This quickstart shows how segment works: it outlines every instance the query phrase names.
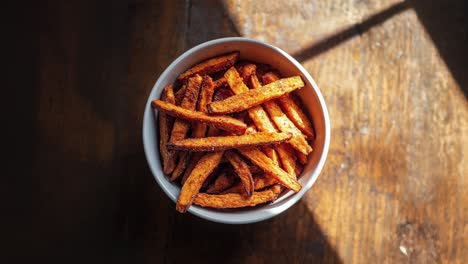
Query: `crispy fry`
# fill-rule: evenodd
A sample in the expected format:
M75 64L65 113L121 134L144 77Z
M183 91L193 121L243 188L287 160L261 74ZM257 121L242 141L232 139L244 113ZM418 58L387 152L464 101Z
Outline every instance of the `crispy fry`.
M296 175L300 175L303 171L304 170L304 166L299 163L296 163L295 170Z
M283 133L257 132L259 133L246 134L238 136L230 136L232 135L216 137L195 138L191 138L173 142L168 143L167 147L174 149L180 150L201 151L216 151L234 148L272 144L281 142L289 140L291 138L291 134Z
M238 150L241 154L249 159L255 164L263 169L267 173L276 179L279 183L288 188L297 192L301 189L300 183L276 164L262 152L256 148L242 148Z
M185 92L187 87L185 83L175 94L175 102L174 104L178 105L179 107L181 103L183 98L184 98Z
M180 102L180 106L182 109L193 110L195 109L197 103L197 99L199 94L202 81L202 77L198 75L194 75L196 76L189 78L182 98ZM187 135L190 128L190 123L184 120L176 119L172 130L171 135L169 142L184 139ZM172 181L178 179L185 169L187 165L188 153L177 153L178 158L177 165L172 173L171 178Z
M166 103L160 100L155 100L152 102L152 106L160 110L165 112L170 115L184 120L193 121L203 122L209 125L212 125L224 130L233 132L239 134L243 134L247 128L246 124L236 119L226 116L211 116L206 114L202 112L194 111L186 109L176 106L172 104Z
M278 104L279 104L285 113L294 124L309 138L314 138L314 131L311 123L309 119L299 106L293 99L291 94L289 94L284 96L277 99ZM269 72L262 76L264 83L270 83L275 81L279 79L279 76L273 72Z
M254 186L255 190L260 190L270 186L277 183L276 179L268 174L267 173L263 173L265 174L257 175L254 179Z
M187 211L188 207L192 204L194 197L196 196L205 180L210 174L218 165L222 157L224 152L220 151L221 152L215 152L207 153L203 156L195 167L190 174L184 185L182 187L176 206L177 211L182 213Z
M207 104L211 102L213 97L214 89L213 83L211 77L207 76L204 76L202 85L198 101L197 110L201 112L207 112ZM205 136L207 128L206 124L200 122L196 122L198 123L193 124L192 133L192 137L195 138L200 138Z
M243 82L247 84L249 80L251 75L255 73L256 71L257 66L255 64L251 63L247 63L239 68L239 71L238 71L243 80Z
M293 124L281 110L275 102L271 101L265 103L265 109L273 121L281 131L293 134L293 136L289 142L293 147L302 153L306 155L312 151L312 149L309 145L301 131Z
M228 68L235 64L239 57L239 53L240 52L237 51L209 59L195 65L183 73L178 77L178 81L183 81L192 76L197 74L201 75L205 75L220 71Z
M206 190L206 193L212 194L216 194L221 192L229 188L234 184L235 180L235 179L232 174L225 173L221 173L216 179L212 185Z
M216 90L220 88L225 87L228 85L226 79L223 77L220 78L215 81L214 82L214 89Z
M259 131L277 132L277 131L273 124L269 119L268 115L261 106L255 106L247 110L248 111L249 116ZM243 82L239 74L233 66L225 73L225 78L234 94L240 94L248 91L249 89Z
M286 143L281 143L283 144L278 145L276 149L280 158L281 162L281 166L287 173L296 178L298 176L295 172L295 170L296 158L294 154L294 150L290 145Z
M295 161L296 159L294 153L288 145L289 144L284 144L282 143L276 147L276 151L279 155L281 159L281 167L287 172L292 175L294 175L294 171ZM259 88L261 84L257 77L255 73L253 73L250 79L252 88L255 89ZM268 120L271 124L271 122L268 117L264 120ZM276 129L272 130L276 132Z
M240 94L235 95L224 100L216 102L212 102L208 107L210 113L224 114L242 111L252 107L277 98L304 86L304 84L300 76L294 76L296 77L285 78L261 87L257 89L249 90Z
M163 112L159 112L159 120L160 146L159 144L163 167L163 172L166 174L170 174L174 169L176 164L174 154L175 156L175 151L171 150L168 150L166 145L170 138L170 131L173 124L173 118L169 116ZM168 85L163 91L161 99L166 102L170 103L174 103L175 101L172 85Z
M247 198L248 197L252 196L252 195L254 191L254 185L251 172L250 173L249 167L243 159L236 153L231 151L227 151L224 155L228 160L232 166L239 177L244 187Z
M170 180L173 181L177 180L182 174L186 169L188 164L189 164L191 154L187 151L177 151L178 159L177 165L173 171Z
M207 194L203 193L199 193L196 197L194 201L195 204L205 207L220 208L236 208L252 206L269 202L275 200L281 192L280 186L276 185L264 191L260 192L255 192L251 197L247 199L241 194L232 193L217 195Z
M254 190L257 191L278 183L274 178L265 173L262 174L253 176L254 186ZM243 184L240 182L227 189L222 192L223 194L230 193L236 193L243 194L245 191Z
M221 88L217 90L216 91L214 95L213 100L214 101L220 101L232 96L233 94L232 90L228 88Z
M268 146L264 146L263 148L262 146L262 151L274 162L277 164L281 164L279 162L279 158L276 150Z
M193 110L195 109L200 87L202 81L202 77L198 76L193 77L188 80L188 84L179 108L186 110ZM190 123L184 120L176 119L171 133L170 142L178 140L185 138L190 127ZM170 105L172 104L164 103Z
M264 107L266 111L269 115L280 131L284 132L288 132L293 134L293 138L289 142L293 147L302 153L306 155L312 151L312 149L309 145L301 131L296 127L282 111L280 107L273 101L269 101L264 103ZM253 75L252 77L254 78L257 76Z
M193 153L190 160L189 164L188 164L183 176L181 180L181 184L184 185L188 177L195 167L203 155L204 154L200 152L198 153Z
M299 162L303 165L305 165L306 164L308 160L308 156L298 151L296 151L296 155L298 159Z

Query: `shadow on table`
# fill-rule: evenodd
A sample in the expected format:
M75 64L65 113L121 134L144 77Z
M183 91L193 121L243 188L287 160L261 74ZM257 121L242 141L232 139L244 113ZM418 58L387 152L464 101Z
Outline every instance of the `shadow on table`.
M465 15L468 11L468 2L461 0L432 0L428 1L422 0L411 0L395 4L386 9L371 16L362 22L351 26L340 31L330 36L323 40L293 54L296 59L303 62L336 47L355 36L360 35L372 28L390 19L396 15L409 9L414 9L419 19L426 29L444 61L466 97L468 97L468 75L465 73L468 66L468 51L465 46L468 41L468 16Z
M253 224L241 225L227 225L209 222L189 214L177 214L165 248L166 263L180 263L190 261L194 263L315 263L342 263L340 258L327 239L316 222L313 215L304 203L300 202L282 214L272 219Z
M468 2L464 0L409 0L409 4L416 12L419 19L429 34L440 55L444 61L463 92L466 98L468 98L468 75L465 73L468 68L468 51L467 47L468 39Z

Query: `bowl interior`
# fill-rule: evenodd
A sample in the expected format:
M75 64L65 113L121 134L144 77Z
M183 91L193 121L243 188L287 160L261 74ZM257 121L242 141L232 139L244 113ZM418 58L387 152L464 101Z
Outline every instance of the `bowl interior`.
M179 194L180 186L170 182L162 172L158 143L158 132L156 119L157 111L151 108L151 101L159 98L164 87L174 82L178 75L193 65L208 58L235 50L240 51L241 58L260 63L266 63L279 70L284 77L300 75L304 81L305 87L297 91L313 121L317 139L311 144L314 150L310 156L299 181L303 187L300 192L296 193L289 191L270 204L262 205L253 208L230 210L223 210L204 208L194 205L190 207L188 211L196 215L211 221L235 224L256 222L267 219L284 211L298 201L313 184L318 176L324 164L327 155L330 137L330 130L327 110L322 96L317 86L312 78L299 63L280 49L258 41L242 38L226 38L207 42L195 47L181 55L162 73L152 90L146 105L143 123L143 142L148 163L156 180L166 194L175 202Z

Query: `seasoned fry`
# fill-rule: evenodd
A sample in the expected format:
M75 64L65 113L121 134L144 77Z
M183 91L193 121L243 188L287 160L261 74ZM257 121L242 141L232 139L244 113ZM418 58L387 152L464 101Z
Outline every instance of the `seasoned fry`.
M202 77L198 75L194 75L196 76L189 78L182 98L180 102L180 107L184 109L190 110L194 110L197 103L197 99L199 94L202 81ZM170 140L169 142L184 139L187 135L190 128L190 123L184 120L176 119L172 130ZM178 159L177 165L172 173L171 178L172 181L178 179L185 169L187 165L188 161L187 162L188 154L186 153L177 153Z
M181 103L183 98L184 98L185 92L187 87L185 83L175 94L175 104L179 106L180 106Z
M283 133L257 132L259 133L246 134L238 136L222 136L216 137L194 138L190 138L178 141L168 143L167 147L174 149L180 150L201 151L214 151L251 146L255 146L271 144L277 143L289 140L291 138L291 134Z
M203 155L203 153L199 152L197 153L193 153L191 156L191 158L189 164L188 164L183 176L181 180L181 184L184 185L188 177L195 167Z
M255 73L257 68L258 67L254 64L250 63L247 64L242 66L239 70L240 75L245 83L247 83L249 80L251 75Z
M262 146L262 151L274 162L277 164L279 164L279 158L277 152L272 148L268 146L264 146L263 148Z
M249 159L255 164L263 169L267 173L276 179L279 183L288 188L297 192L301 189L300 183L276 164L262 152L256 148L242 148L238 150L241 154Z
M235 193L216 195L201 193L197 194L194 201L195 204L205 207L220 208L236 208L252 206L269 202L275 200L281 192L280 186L276 185L264 191L259 192L255 192L250 198L246 199L243 195Z
M279 129L279 130L283 132L287 132L293 134L293 136L289 142L293 147L302 153L306 155L312 151L312 149L307 142L304 135L302 133L289 119L282 111L280 107L273 101L264 102L264 106L270 117Z
M228 68L235 64L239 57L239 53L240 52L237 51L209 59L195 65L183 73L178 77L178 81L183 81L192 76L197 74L201 75L205 75L220 71Z
M273 177L265 173L261 176L259 176L255 177L254 182L254 186L255 190L260 190L264 188L268 187L276 183L277 183L276 179Z
M293 124L281 110L276 103L271 101L264 104L266 110L273 121L280 130L281 131L287 133L291 133L293 136L289 142L293 147L302 153L306 155L312 151L312 148L310 147L301 131Z
M228 85L226 79L223 77L220 78L215 81L214 82L214 89L216 90L220 88L225 87Z
M215 152L207 153L203 156L195 167L190 174L184 185L182 187L176 206L176 210L180 212L186 212L188 208L192 203L195 196L196 196L205 180L209 175L218 165L222 157L224 152L220 151L221 152Z
M277 131L273 124L269 119L268 115L261 106L255 106L247 110L249 115L249 116L254 123L258 130L262 131L273 132L277 132ZM231 89L236 95L249 91L249 88L243 83L242 79L237 71L234 67L232 67L226 71L225 75L225 79L226 79Z
M186 110L194 110L196 106L196 103L198 96L202 79L199 75L193 77L188 80L188 84L179 108ZM187 133L190 128L189 122L180 119L176 119L171 133L170 142L186 138ZM170 105L172 104L164 103ZM158 109L161 110L163 109Z
M293 101L291 93L277 99L278 104L279 104L285 113L294 124L309 138L314 138L314 131L312 125L307 116L298 105ZM275 81L279 79L279 76L273 72L269 72L262 76L264 83L270 83Z
M224 100L210 103L208 107L210 113L223 114L242 111L252 107L277 98L304 86L304 84L300 76L294 76L296 77L285 78L261 87L257 89L249 90L240 94L235 95Z
M279 155L281 159L281 166L285 171L294 176L296 174L294 173L295 161L296 159L294 153L291 149L287 144L282 143L276 147L276 151ZM252 88L255 89L259 88L261 85L259 80L255 73L253 73L250 79ZM260 121L265 122L266 119L270 123L271 123L270 119L268 117L263 120ZM275 127L273 132L277 131Z
M213 83L212 79L208 76L204 76L202 85L198 101L197 110L201 112L207 112L207 104L211 102L213 97L214 89ZM192 133L192 137L195 138L200 138L205 136L207 128L206 124L200 122L196 122L198 123L193 124Z
M254 186L254 190L257 191L278 183L274 178L265 173L261 174L263 175L257 175L253 176ZM230 193L241 193L241 194L245 193L244 185L240 182L231 187L226 189L222 192L223 194Z
M233 94L233 92L228 88L221 88L217 90L216 91L214 95L213 100L214 101L220 101L232 96Z
M221 193L223 191L229 188L234 184L235 180L235 179L232 174L224 173L222 173L222 174L218 176L214 182L206 191L206 193L213 194Z
M298 174L295 173L296 158L294 154L294 151L290 145L286 143L280 143L282 144L278 145L276 149L280 158L281 162L281 166L287 173L296 178Z
M172 173L170 180L173 181L177 180L182 174L186 169L188 164L189 164L190 156L191 156L189 152L187 151L180 151L176 154L178 155L178 160L177 165Z
M254 185L251 172L250 173L249 167L243 159L236 153L231 151L227 151L224 155L228 160L232 166L239 177L244 187L247 197L253 196L252 195L254 191Z
M304 166L298 163L296 163L295 171L296 175L300 175L303 171L304 170Z
M299 162L303 165L305 165L307 163L308 159L307 155L305 155L302 153L298 151L296 151L296 155L297 157Z
M186 109L176 106L172 104L166 103L160 100L155 100L152 102L152 106L160 110L165 112L170 115L184 120L193 121L203 122L208 125L212 125L224 130L233 132L237 134L243 134L247 128L246 124L236 119L226 116L211 116L206 114L202 112L194 111Z
M176 164L174 154L175 156L175 151L167 149L167 144L170 138L170 130L173 123L173 118L169 116L164 112L160 112L159 116L160 150L163 166L163 172L166 174L170 174L174 169ZM175 103L175 100L172 85L168 85L163 91L161 99L166 102L171 103Z

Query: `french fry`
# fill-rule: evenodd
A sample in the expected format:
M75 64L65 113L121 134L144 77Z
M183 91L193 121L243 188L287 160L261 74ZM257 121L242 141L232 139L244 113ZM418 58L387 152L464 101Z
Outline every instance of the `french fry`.
M202 193L198 193L195 198L194 203L198 205L203 207L220 208L236 208L254 206L265 203L273 201L277 198L281 191L280 186L276 185L264 191L259 192L255 192L250 198L246 199L243 195L235 193L230 193L226 194L216 195Z
M276 132L277 131L273 124L269 119L268 115L261 106L255 106L247 110L249 115L249 116L259 131ZM249 88L243 83L242 79L237 71L233 66L225 72L225 78L234 94L238 95L239 94L249 91Z
M237 134L243 134L247 128L246 124L236 119L226 116L211 116L206 114L202 112L185 109L181 107L176 106L172 104L166 103L160 100L155 100L152 102L152 106L171 115L183 120L192 121L204 122L208 125L216 126L216 127L227 131L231 131ZM175 141L171 136L171 142Z
M180 150L201 151L216 151L228 149L245 147L267 145L286 141L291 138L291 134L283 133L257 132L259 133L246 134L238 136L233 135L225 136L214 137L196 138L190 138L177 141L171 142L167 144L168 148Z
M304 166L302 164L298 163L296 163L296 165L295 169L296 175L300 175L303 171L304 170Z
M159 146L163 165L163 172L166 174L170 174L174 169L176 165L175 160L175 151L171 150L168 150L166 145L170 138L170 131L173 124L173 118L169 116L163 112L159 112L159 124L160 142ZM161 99L166 102L171 103L175 103L175 100L172 85L168 85L163 91Z
M182 187L176 206L176 210L182 213L187 211L188 207L192 204L193 200L198 193L202 185L205 180L210 174L218 165L222 158L224 151L214 152L206 153L200 160L190 174L184 185Z
M183 73L178 77L178 81L183 81L197 74L202 75L206 75L226 69L230 67L235 64L239 57L239 53L240 52L237 51L209 59L195 65Z
M298 174L296 174L295 168L296 162L296 158L294 154L294 150L289 144L285 143L280 143L282 144L278 145L276 149L281 161L281 166L287 173L296 178Z
M293 134L293 136L289 142L292 146L300 152L306 155L312 151L312 149L306 140L305 136L301 132L282 111L280 107L273 101L265 102L263 106L268 113L270 117L279 129L280 131L284 132L288 132ZM251 78L257 78L254 74Z
M228 160L234 169L236 173L239 177L244 187L247 198L248 197L252 196L252 195L254 191L254 185L251 172L250 173L249 167L243 159L236 153L231 151L227 151L224 155Z
M249 159L255 164L261 168L267 173L273 177L281 184L289 189L293 190L297 193L301 188L300 183L276 164L262 152L256 148L242 148L238 150L242 155Z
M214 82L214 89L216 90L220 88L225 87L228 85L226 79L223 77L220 78L215 81Z
M221 173L216 179L212 185L206 190L206 193L213 194L217 194L229 188L234 184L235 180L234 176L231 174L225 173Z
M274 178L265 173L264 173L260 175L256 175L253 177L254 185L254 190L257 191L278 183ZM240 182L236 184L235 183L232 187L225 189L222 193L222 194L231 193L236 193L243 194L245 193L245 189L242 183Z
M197 99L199 94L202 81L202 76L196 75L188 79L186 86L185 91L180 103L180 108L185 109L189 111L195 109L197 103ZM184 139L187 135L190 128L190 123L184 120L176 119L172 130L171 135L169 142ZM177 165L172 173L171 178L172 181L178 179L185 169L187 165L188 153L177 153L178 159Z
M187 151L178 151L177 153L178 157L178 161L176 166L173 172L172 173L170 180L173 181L177 180L182 174L186 169L188 165L190 158L191 154Z
M177 108L183 109L186 111L193 110L195 109L202 79L203 78L197 75L197 76L190 78L188 81L187 87L182 100L181 101L181 105ZM182 139L184 139L190 127L190 123L184 120L176 119L171 133L170 142ZM164 103L168 105L172 105L174 104ZM166 113L170 115L172 113ZM163 110L162 108L158 110Z
M268 146L264 146L263 145L262 150L270 159L277 164L281 164L279 162L279 158L277 152L272 148Z
M174 104L178 105L179 107L181 103L183 98L184 98L185 92L187 87L185 83L175 94L175 102Z
M214 101L220 101L232 96L233 94L233 92L228 88L221 88L217 90L216 91L214 95L213 100Z
M204 76L202 85L201 90L199 96L197 107L197 110L201 112L207 112L207 104L211 102L213 97L214 89L213 83L212 79L208 76ZM206 124L200 122L196 122L198 123L193 124L192 133L192 137L195 138L200 138L205 136L207 128Z
M291 93L277 99L277 102L288 117L304 134L308 138L314 138L314 131L311 123L309 119L299 106L293 99ZM273 72L269 72L262 76L264 83L270 83L275 81L279 79L279 76Z
M295 176L295 170L294 172L295 162L296 159L294 153L291 149L287 144L282 143L276 147L276 151L279 155L281 159L281 166L285 171L294 176ZM261 85L259 80L255 73L252 73L250 79L251 85L253 89L258 89ZM264 119L267 120L271 123L271 122L268 117ZM276 129L272 130L276 132ZM262 122L264 122L263 120L262 118Z
M204 154L200 152L198 153L193 153L190 160L189 164L188 164L183 176L181 180L181 184L184 185L188 177L195 167L203 155Z
M296 155L298 159L299 162L303 165L305 165L306 164L308 160L308 156L298 151L296 151Z
M266 174L261 175L255 177L254 182L254 186L255 190L260 190L264 188L268 187L277 183L276 179L273 177L265 173Z
M245 84L246 83L249 81L251 75L255 73L256 71L257 66L255 64L249 63L245 65L244 65L240 68L239 73L242 78Z
M208 105L209 112L215 114L224 114L242 111L252 107L277 98L282 96L304 86L304 84L300 76L293 77L282 79L267 85L265 85L257 89L250 90L230 97L224 100L213 102Z

